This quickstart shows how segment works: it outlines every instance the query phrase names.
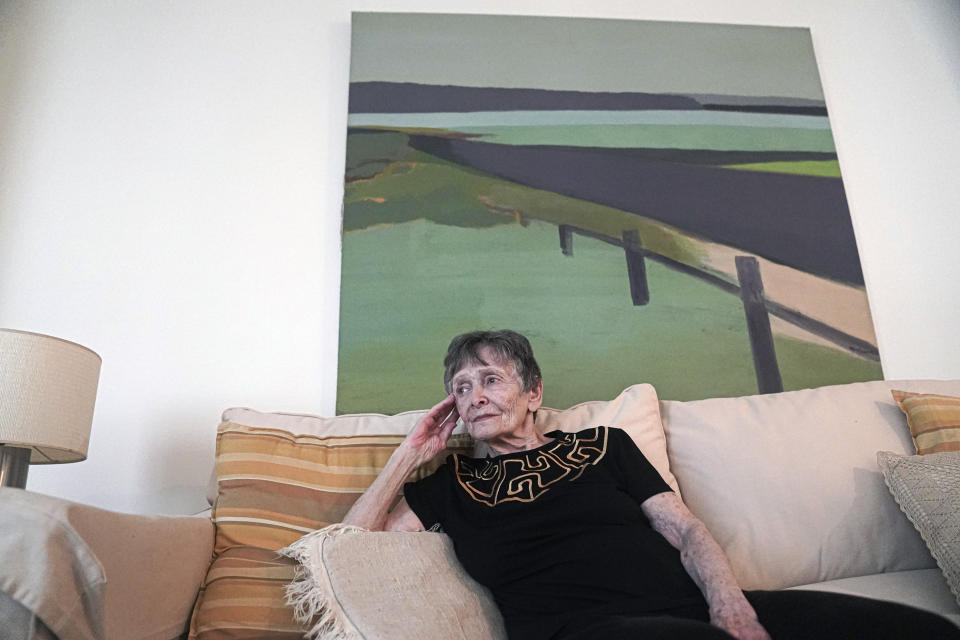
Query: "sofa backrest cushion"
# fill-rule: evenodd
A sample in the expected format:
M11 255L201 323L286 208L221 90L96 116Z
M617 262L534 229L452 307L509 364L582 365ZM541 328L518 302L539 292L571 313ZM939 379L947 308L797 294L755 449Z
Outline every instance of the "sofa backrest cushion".
M958 395L960 381L875 381L764 395L685 402L664 401L661 405L670 463L689 508L702 519L727 553L742 587L749 589L772 589L894 570L929 568L935 565L922 540L890 496L876 463L877 450L913 454L913 444L906 422L891 395L891 389Z
M677 480L670 470L656 390L649 384L638 384L627 388L612 400L584 402L563 410L544 407L538 411L536 424L542 433L558 429L568 432L599 425L614 426L625 430L672 488L678 490ZM223 413L223 422L250 427L281 430L296 434L333 437L405 435L427 411L423 410L411 411L393 415L371 414L349 414L333 417L291 413L268 413L246 408L230 408ZM218 483L215 468L207 492L208 501L213 504L218 496ZM462 424L454 431L454 435L465 433Z
M671 471L656 391L651 384L636 384L622 391L614 400L584 402L564 410L543 408L538 411L536 422L538 428L543 432L555 430L574 432L585 428L602 425L620 428L627 432L645 456L674 490L678 491L678 482Z

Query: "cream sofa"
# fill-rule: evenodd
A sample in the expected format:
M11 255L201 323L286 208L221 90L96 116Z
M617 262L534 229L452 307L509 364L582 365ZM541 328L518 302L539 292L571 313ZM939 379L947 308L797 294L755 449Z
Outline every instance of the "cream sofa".
M572 428L582 420L628 421L630 413L645 413L631 435L727 551L742 586L749 589L811 588L870 596L905 603L941 614L960 626L960 606L920 535L894 500L877 465L880 450L908 456L915 451L904 415L891 397L891 389L960 396L960 381L911 381L858 383L776 394L685 402L657 401L649 384L632 387L614 401L587 403L564 412L541 411L544 428ZM213 552L214 524L205 517L147 517L112 513L28 492L0 489L0 626L10 638L37 638L130 640L179 638L186 631L191 610ZM287 425L290 416L241 411L242 416L274 426ZM397 639L399 634L378 635L375 625L357 624L351 631L360 637ZM338 580L350 573L350 566L332 566L325 579L336 590ZM378 416L362 417L367 429L378 429ZM402 420L384 418L383 424L395 430ZM420 413L403 414L409 426ZM296 416L297 422L332 422ZM342 605L350 608L350 594L345 592ZM343 612L358 621L359 612Z

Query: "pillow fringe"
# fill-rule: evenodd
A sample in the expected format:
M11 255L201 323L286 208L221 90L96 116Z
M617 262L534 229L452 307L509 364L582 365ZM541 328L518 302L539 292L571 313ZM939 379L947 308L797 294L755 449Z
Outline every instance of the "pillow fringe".
M294 608L294 617L300 624L311 626L305 635L312 640L362 640L360 636L337 601L328 577L324 572L315 570L321 555L324 542L328 539L342 535L368 531L362 527L336 523L310 533L277 552L298 562L294 579L286 588L286 603Z

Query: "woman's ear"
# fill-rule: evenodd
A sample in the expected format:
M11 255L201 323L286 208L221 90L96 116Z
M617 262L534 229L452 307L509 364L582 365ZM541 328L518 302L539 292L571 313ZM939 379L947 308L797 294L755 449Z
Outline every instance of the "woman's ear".
M541 407L543 390L542 380L538 380L534 388L529 391L528 408L529 411L536 412Z

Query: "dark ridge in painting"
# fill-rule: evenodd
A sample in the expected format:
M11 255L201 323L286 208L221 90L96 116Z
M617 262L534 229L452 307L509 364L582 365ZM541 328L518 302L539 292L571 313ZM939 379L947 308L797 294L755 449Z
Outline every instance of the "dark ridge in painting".
M863 285L863 277L843 185L841 179L747 171L671 163L628 155L617 149L505 145L412 134L410 144L413 148L517 183L621 209L656 220L719 243L740 248L779 263L847 283Z
M754 105L703 104L703 110L720 111L747 112L754 113L768 113L815 116L828 116L826 107L804 106Z
M556 90L473 87L386 82L351 82L349 98L349 113L414 113L541 110L701 110L700 103L689 97L666 94L563 91Z

